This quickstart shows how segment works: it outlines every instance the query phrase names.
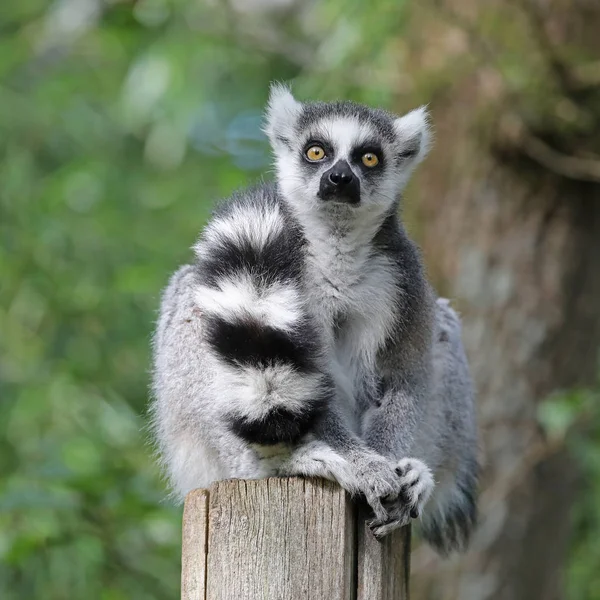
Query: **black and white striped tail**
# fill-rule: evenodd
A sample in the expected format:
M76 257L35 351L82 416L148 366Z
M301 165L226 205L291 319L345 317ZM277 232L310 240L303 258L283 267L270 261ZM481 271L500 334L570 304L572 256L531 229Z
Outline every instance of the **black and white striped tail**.
M206 329L206 338L213 350L223 376L217 392L225 403L232 429L252 443L269 444L296 441L310 429L333 391L330 380L321 367L322 362L319 334L306 311L301 289L303 240L301 232L288 222L276 199L263 195L270 193L266 189L260 199L244 197L236 199L208 225L200 242L195 246L199 280L196 301L203 315Z

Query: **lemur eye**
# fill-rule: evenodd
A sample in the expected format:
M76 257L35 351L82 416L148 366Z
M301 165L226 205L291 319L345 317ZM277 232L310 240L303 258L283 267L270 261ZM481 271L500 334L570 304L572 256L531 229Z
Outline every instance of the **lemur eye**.
M309 148L306 152L306 156L310 162L316 162L320 161L325 158L326 154L324 150L321 146L316 145Z
M370 168L374 167L379 163L379 159L376 154L370 152L366 152L362 157L362 161L364 165Z

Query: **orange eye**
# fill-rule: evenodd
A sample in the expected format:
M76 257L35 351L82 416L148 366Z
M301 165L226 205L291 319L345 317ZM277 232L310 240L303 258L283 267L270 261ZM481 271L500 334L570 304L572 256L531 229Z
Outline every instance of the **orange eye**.
M365 153L362 157L362 161L365 166L371 168L376 166L379 162L379 160L376 154L372 153Z
M316 145L309 148L306 152L306 156L310 162L316 162L320 161L325 158L326 154L324 150L321 146Z

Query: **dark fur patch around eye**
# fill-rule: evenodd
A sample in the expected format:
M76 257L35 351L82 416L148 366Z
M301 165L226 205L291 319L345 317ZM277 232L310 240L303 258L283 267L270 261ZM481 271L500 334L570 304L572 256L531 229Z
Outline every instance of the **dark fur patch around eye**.
M303 146L301 152L301 157L305 163L312 167L321 165L332 160L334 156L334 150L332 145L328 142L319 138L318 136L310 136L307 142ZM314 146L321 146L325 152L325 158L319 161L310 161L306 155L307 151Z
M379 170L384 166L385 158L381 145L376 141L370 141L372 142L367 142L355 147L351 153L351 159L354 164L360 167L362 171L366 174L375 172ZM371 153L376 155L379 161L379 163L374 167L368 167L362 163L362 157L367 153Z

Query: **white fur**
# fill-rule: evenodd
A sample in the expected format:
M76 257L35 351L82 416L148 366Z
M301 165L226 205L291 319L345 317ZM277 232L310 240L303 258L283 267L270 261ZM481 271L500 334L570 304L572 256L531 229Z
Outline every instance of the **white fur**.
M183 497L191 490L201 487L207 487L214 481L224 477L223 466L219 464L217 453L204 443L198 435L193 435L188 431L179 431L168 446L170 453L162 458L169 467L170 474L173 480L173 486L178 496Z
M256 248L264 247L273 237L279 234L285 225L280 209L276 206L258 208L252 207L238 207L225 217L216 218L206 226L202 239L193 247L199 257L203 252L210 252L210 247L221 243L225 240L231 240L238 244L250 243Z
M269 99L266 114L266 122L264 130L274 148L282 145L279 137L291 140L295 137L294 126L302 108L302 104L295 100L288 87L278 83L271 84Z
M251 420L261 420L274 408L283 407L291 411L301 411L306 405L306 399L315 397L322 389L324 376L318 373L311 374L299 373L291 366L282 364L268 367L262 369L244 366L231 367L223 365L218 378L216 387L219 391L220 403L239 416L244 416Z
M198 286L195 297L199 307L204 311L216 315L230 323L248 317L266 325L286 331L292 330L301 317L301 301L299 293L294 287L276 283L266 287L261 285L248 274L240 274L235 277L223 277L217 282L216 287Z
M373 128L367 123L361 123L357 118L351 117L337 117L324 119L313 130L312 128L310 134L333 142L335 152L336 160L345 160L349 161L351 152L353 148L373 138Z
M425 106L421 106L400 117L394 121L394 128L401 144L409 144L418 143L419 147L418 153L413 159L415 165L422 161L428 153L431 143L431 132L429 124L429 119L427 110Z
M326 444L319 442L313 441L298 449L293 455L291 461L282 466L283 475L288 472L294 474L300 473L308 477L321 477L336 481L346 490L352 493L360 492L360 482L356 476L356 472L352 464Z
M337 314L342 313L348 318L345 336L338 341L334 350L338 360L346 369L357 368L357 362L369 369L373 367L376 355L394 323L394 296L397 292L391 266L383 256L373 257L361 238L369 238L375 233L366 226L364 230L352 232L338 239L311 219L306 219L312 226L308 235L310 245L308 261L310 267L308 276L310 281L309 294L312 305L322 321L331 325Z

